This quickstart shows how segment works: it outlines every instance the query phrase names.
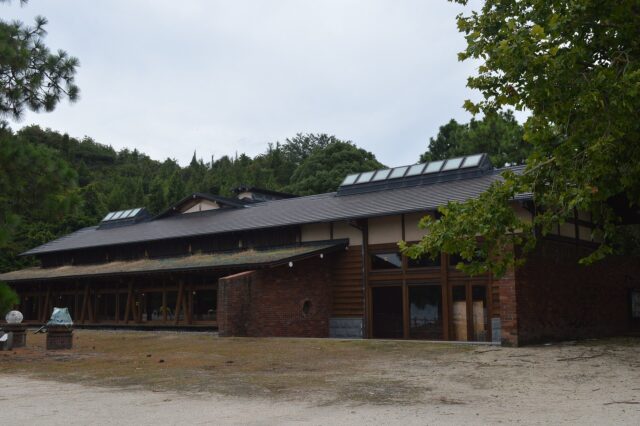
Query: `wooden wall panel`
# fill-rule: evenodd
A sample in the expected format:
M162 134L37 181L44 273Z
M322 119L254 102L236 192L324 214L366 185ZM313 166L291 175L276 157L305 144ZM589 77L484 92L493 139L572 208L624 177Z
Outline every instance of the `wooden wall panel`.
M331 317L362 317L364 305L363 295L362 280L361 246L349 246L350 249L339 255L335 265L334 276L334 280L332 284L332 300Z

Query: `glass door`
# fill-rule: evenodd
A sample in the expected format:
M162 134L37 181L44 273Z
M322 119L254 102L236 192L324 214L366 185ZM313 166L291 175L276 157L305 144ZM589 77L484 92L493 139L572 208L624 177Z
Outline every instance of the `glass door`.
M372 334L374 338L404 338L403 325L403 294L401 286L381 286L371 288L372 300Z
M410 285L408 293L409 301L409 337L413 339L438 340L443 340L443 320L442 297L442 289L440 285Z

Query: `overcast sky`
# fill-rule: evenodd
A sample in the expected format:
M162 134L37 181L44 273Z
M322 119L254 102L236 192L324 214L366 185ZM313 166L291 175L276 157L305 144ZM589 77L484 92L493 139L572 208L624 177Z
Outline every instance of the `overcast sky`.
M195 152L203 159L244 152L252 156L264 151L268 142L281 141L300 132L323 132L347 139L374 153L380 161L390 166L415 163L432 135L451 118L466 121L471 117L460 107L465 99L479 96L465 87L467 77L474 73L476 64L457 62L457 52L465 47L463 36L457 32L455 18L462 8L445 0L329 1L321 0L223 1L201 0L141 0L113 1L31 0L22 8L17 0L10 5L0 4L3 18L32 22L37 14L49 18L47 45L53 49L62 48L81 61L76 80L81 90L80 100L73 105L65 101L53 113L27 113L20 123L10 123L14 129L34 123L78 137L86 135L115 148L136 148L156 159L175 158L184 166Z

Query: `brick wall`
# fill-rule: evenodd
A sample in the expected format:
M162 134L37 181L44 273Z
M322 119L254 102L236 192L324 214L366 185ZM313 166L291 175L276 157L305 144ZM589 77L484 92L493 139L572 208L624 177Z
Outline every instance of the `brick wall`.
M503 335L506 326L510 335L513 331L510 327L517 327L517 336L506 343L518 345L556 340L564 340L617 335L629 332L631 328L630 309L630 290L640 286L640 263L638 259L613 257L589 266L582 266L577 263L579 259L589 253L589 249L572 242L546 240L541 242L535 252L529 255L526 264L517 270L515 276L515 296L506 284L501 295L501 305L516 303L516 312L510 307L503 308Z
M292 268L285 265L270 269L245 272L220 279L218 289L218 327L221 336L243 336L264 337L279 336L302 337L329 337L329 319L331 303L331 285L333 278L332 273L336 255L325 255L323 260L318 257L294 263Z

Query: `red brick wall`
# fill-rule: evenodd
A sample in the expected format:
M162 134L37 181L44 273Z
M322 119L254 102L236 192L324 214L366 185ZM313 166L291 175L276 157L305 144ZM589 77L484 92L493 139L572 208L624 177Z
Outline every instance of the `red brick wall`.
M279 336L302 337L329 337L329 321L331 302L331 289L334 255L325 255L323 260L318 257L294 263L292 268L286 266L248 272L220 279L218 289L218 327L221 336L243 336L264 337ZM305 302L309 302L309 310L305 312Z
M503 309L506 315L512 315L517 325L517 338L512 340L512 344L525 344L556 340L562 340L619 335L628 332L631 326L630 311L630 294L631 288L640 286L640 263L638 259L613 257L589 266L582 266L577 263L579 259L589 253L588 248L574 243L547 240L540 243L535 252L529 255L526 264L516 271L515 299L517 314L509 308ZM506 296L501 298L501 304L513 302L513 295L505 287ZM508 316L502 318L503 334L506 326L509 330Z

